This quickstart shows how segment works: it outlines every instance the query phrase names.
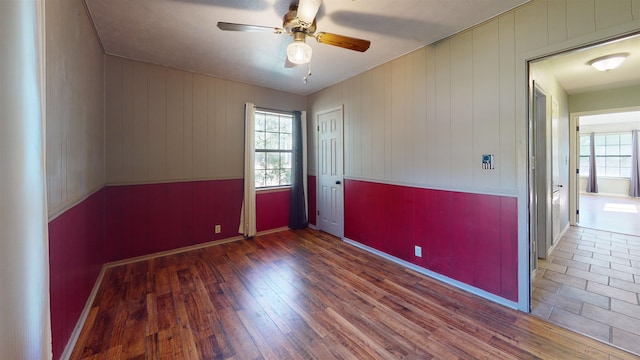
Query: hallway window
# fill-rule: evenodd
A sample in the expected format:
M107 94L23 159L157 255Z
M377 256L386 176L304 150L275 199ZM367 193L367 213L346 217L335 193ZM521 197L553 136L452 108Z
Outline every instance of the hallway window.
M631 132L622 132L618 133L597 133L594 135L597 172L597 177L616 177L629 178L631 171L631 154L632 150L631 139ZM590 139L589 134L580 134L580 174L585 177L589 171L589 153Z

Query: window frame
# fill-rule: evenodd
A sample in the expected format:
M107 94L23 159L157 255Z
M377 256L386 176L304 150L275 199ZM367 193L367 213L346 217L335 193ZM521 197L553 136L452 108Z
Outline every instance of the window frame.
M255 147L254 150L256 160L253 165L255 178L254 184L256 190L261 192L270 191L281 189L287 189L292 186L293 154L293 112L275 110L256 107L255 112L255 128L254 133L255 137L254 142ZM267 185L263 182L264 185L258 185L259 178L258 171L262 170L266 171L270 170L267 163L266 157L269 154L289 154L289 167L280 167L276 169L281 170L289 170L289 179L288 183L283 183L279 173L278 180L278 184ZM259 122L258 117L263 114L265 115L265 121L267 116L272 115L278 116L279 120L283 117L290 119L289 128L290 132L283 132L279 124L278 131L269 131L266 123L264 128L260 129L258 127ZM279 138L278 145L278 149L263 147L261 148L256 145L259 140L258 133L277 133ZM279 148L282 144L281 134L290 134L290 149L285 149ZM265 154L264 169L257 167L259 154ZM281 166L282 156L279 161ZM265 134L265 142L267 142Z
M613 179L629 179L631 176L620 175L623 172L620 170L628 168L626 166L622 166L622 158L631 158L633 154L622 154L622 147L631 144L623 144L621 140L621 135L627 135L631 137L632 131L615 131L613 132L594 132L594 138L596 149L596 164L597 168L605 168L605 173L601 175L601 171L597 171L597 177ZM588 159L590 155L584 155L582 151L583 144L582 143L582 138L584 137L589 139L590 134L582 133L579 136L579 148L578 161L581 177L588 177L588 167L584 168L581 164L584 158ZM606 137L612 135L617 135L619 138L617 144L618 154L606 154L607 147L611 146L615 147L615 144L609 145L606 142ZM611 168L616 168L619 175L613 176L614 175L606 175L607 171L607 158L618 158L619 160L617 166L608 166ZM605 137L605 141L604 145L599 145L596 140L597 137ZM598 166L598 159L604 159L606 165L602 166ZM599 146L605 149L605 154L598 154L598 146Z

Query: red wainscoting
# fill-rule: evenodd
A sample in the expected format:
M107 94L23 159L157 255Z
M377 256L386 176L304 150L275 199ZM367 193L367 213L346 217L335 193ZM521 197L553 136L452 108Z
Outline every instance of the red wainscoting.
M238 230L243 193L243 179L235 179L154 184L111 186L106 187L106 240L105 249L106 261L114 261L206 242L239 236ZM256 219L258 232L288 226L290 191L281 191L258 193L256 200ZM221 233L215 234L215 225L221 225Z
M512 197L476 194L408 187L345 179L345 212L344 217L345 237L425 268L512 301L517 301L517 199ZM414 256L415 245L422 247L423 258Z
M51 309L54 359L60 358L75 326L104 263L216 240L239 236L238 230L243 191L243 179L223 180L117 186L109 186L100 190L49 223L49 242ZM262 231L287 226L289 213L290 191L281 191L257 194L257 230ZM221 225L221 233L215 234L215 224Z
M108 261L114 261L231 237L237 237L243 192L243 179L228 180L197 181L187 182L117 186L108 186L106 190L106 233L105 254ZM221 225L221 233L215 234L215 225Z
M317 205L316 204L316 176L308 175L307 180L307 184L308 194L307 198L308 204L308 223L315 226L316 224Z
M49 235L50 291L53 358L59 359L81 314L87 300L96 281L104 261L102 250L103 246L103 228L105 192L103 188L64 213L48 223Z
M258 232L273 229L275 229L288 226L290 206L290 189L281 190L262 192L258 192L256 198L256 228Z

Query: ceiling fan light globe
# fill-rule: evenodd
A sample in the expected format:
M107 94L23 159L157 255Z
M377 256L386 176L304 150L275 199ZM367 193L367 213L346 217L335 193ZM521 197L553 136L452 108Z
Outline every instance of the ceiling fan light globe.
M295 64L303 64L308 63L311 59L312 53L312 49L309 45L304 42L300 41L294 41L287 46L287 57L289 61Z

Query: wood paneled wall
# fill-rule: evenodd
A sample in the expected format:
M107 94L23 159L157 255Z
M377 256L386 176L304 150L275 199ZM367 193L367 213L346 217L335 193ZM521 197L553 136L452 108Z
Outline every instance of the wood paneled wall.
M60 358L82 311L86 300L97 278L103 262L103 247L104 193L102 189L105 183L104 80L104 54L81 0L48 0L44 2L46 30L46 159L49 232L48 238L52 341L53 359Z
M345 176L354 178L445 189L513 195L519 190L517 165L518 157L526 153L526 88L519 85L524 79L517 78L517 67L531 52L599 33L608 38L610 28L629 23L630 27L640 28L640 0L552 0L535 0L478 26L409 54L309 96L310 122L322 110L344 104L345 154ZM482 170L481 154L495 154L496 169L492 171ZM316 168L312 162L309 167L311 174ZM316 156L312 152L310 162Z
M534 0L484 23L389 62L309 96L309 149L315 149L316 139L313 123L318 113L340 105L344 106L344 174L347 179L431 189L515 197L517 201L517 218L518 308L527 311L529 298L528 175L528 157L527 60L582 46L640 30L640 0ZM481 154L495 154L495 170L482 170ZM316 175L316 154L310 152L310 175ZM460 219L461 213L449 212L450 219ZM414 245L404 241L404 249ZM391 199L402 204L403 199ZM367 239L354 238L360 243Z
M49 218L53 218L102 187L105 183L104 162L104 55L85 10L82 1L72 1L52 0L45 3L46 25L46 84L47 88L46 101L46 138L47 186Z
M257 106L289 111L306 109L306 97L295 95L184 71L107 55L106 64L106 171L108 184L122 184L182 181L201 179L243 178L244 124L244 102L252 102Z

